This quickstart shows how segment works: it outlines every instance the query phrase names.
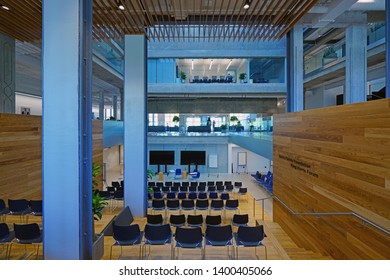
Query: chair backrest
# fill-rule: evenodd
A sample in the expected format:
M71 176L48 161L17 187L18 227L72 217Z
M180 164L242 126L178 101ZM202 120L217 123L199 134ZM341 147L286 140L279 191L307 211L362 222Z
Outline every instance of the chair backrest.
M221 193L220 198L220 199L224 200L228 200L230 198L229 193Z
M210 206L211 208L222 209L224 205L223 202L223 200L217 199L213 199L211 202Z
M223 181L216 181L215 184L217 186L223 186Z
M166 199L175 199L176 197L176 193L174 192L168 192L166 197L168 198Z
M152 186L153 192L160 192L161 191L161 187L155 186L153 188Z
M208 191L211 192L215 192L216 191L216 187L214 186L208 186Z
M146 224L144 234L145 232L145 238L152 241L165 240L171 237L171 229L170 224L168 224L153 226L149 224Z
M190 186L189 182L188 182L185 181L180 184L184 187L186 187Z
M186 221L185 216L186 215L182 214L177 215L171 214L170 217L170 223L173 225L184 225Z
M190 192L188 195L188 199L197 199L197 193L195 192Z
M246 194L247 192L247 188L241 187L240 187L238 192L240 193L238 194Z
M239 203L238 199L229 199L226 201L225 208L238 208L239 204Z
M99 196L103 198L107 198L111 197L111 195L109 191L106 191L102 190L100 191L99 192Z
M156 185L156 182L150 182L149 180L148 185L150 187L152 187Z
M188 187L186 186L180 186L179 189L181 192L187 192L188 191Z
M187 224L190 225L197 226L201 226L203 223L203 216L201 215L188 215L187 218Z
M168 186L164 186L161 188L162 192L169 192L170 191L170 187Z
M208 181L207 184L209 186L214 186L215 184L215 182L213 181Z
M166 181L165 184L165 186L169 187L172 186L172 181Z
M111 193L114 193L116 189L115 187L107 187L107 191Z
M177 186L173 186L170 188L172 192L178 192L179 191L179 187Z
M193 187L197 187L198 186L198 182L190 182L190 186Z
M43 212L42 201L43 200L30 200L30 204L31 210L33 213L41 213Z
M148 214L147 217L147 224L156 225L162 224L163 222L163 218L162 214Z
M173 182L173 186L177 187L181 187L181 183L179 182Z
M181 205L182 209L187 208L185 209L190 209L194 208L194 200L188 199L183 199L181 203Z
M165 208L166 204L164 199L153 199L152 202L152 208Z
M116 225L114 222L113 227L113 238L118 241L128 241L136 239L140 237L140 229L138 224L126 225Z
M180 206L180 204L178 199L170 199L172 200L167 200L167 208L172 209L181 207Z
M236 187L241 187L242 186L242 182L235 182L234 185Z
M199 208L208 208L209 206L209 201L206 199L198 199L196 202L196 207Z
M114 192L114 199L123 199L124 197L124 191L122 190L118 190Z
M186 199L187 197L187 193L185 192L179 192L178 195L178 199Z
M162 182L156 182L156 186L161 187L165 184Z
M19 199L15 200L11 199L8 199L8 206L10 211L13 212L20 212L25 211L29 209L28 202L26 199Z
M203 230L199 227L190 228L178 227L175 232L175 238L176 242L183 244L188 244L186 245L192 244L195 246L202 242L203 240L202 231Z
M198 195L198 199L207 199L207 193L205 192L199 192Z
M39 238L41 236L41 232L39 227L37 223L33 223L29 224L14 224L15 238L16 238L21 241L24 240L30 240Z
M232 185L232 181L225 181L224 184L226 186L231 186Z
M205 221L206 225L220 225L222 223L222 219L221 215L207 215Z
M0 211L6 209L6 207L5 203L3 199L0 199Z
M218 185L217 187L216 185L216 190L221 192L222 191L226 190L225 189L225 186L223 185Z
M197 191L200 192L205 192L206 190L206 186L198 186Z
M250 243L259 242L263 240L265 236L263 225L258 225L260 226L240 226L238 229L237 234L237 238L244 242L246 242Z
M249 218L248 214L234 214L233 217L232 221L234 224L241 225L245 225L249 222Z
M227 242L231 240L233 236L232 233L232 229L231 225L219 226L212 226L208 225L206 229L205 236L208 240L220 242Z
M0 223L0 242L3 238L4 239L8 237L10 233L8 225L5 223Z
M197 187L195 186L189 186L189 192L196 192L197 191Z
M212 199L217 199L218 197L218 193L216 192L210 192L209 194L209 198Z
M117 181L112 181L111 186L116 188L120 187L120 183Z
M205 182L199 182L198 186L205 186L208 184Z

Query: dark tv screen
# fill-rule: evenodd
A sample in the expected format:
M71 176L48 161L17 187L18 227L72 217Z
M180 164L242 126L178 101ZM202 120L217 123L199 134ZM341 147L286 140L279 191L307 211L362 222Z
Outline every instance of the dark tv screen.
M149 164L152 165L173 165L174 163L174 151L149 151Z
M193 164L200 165L205 165L206 163L206 152L204 151L181 151L181 157L180 164L183 165Z

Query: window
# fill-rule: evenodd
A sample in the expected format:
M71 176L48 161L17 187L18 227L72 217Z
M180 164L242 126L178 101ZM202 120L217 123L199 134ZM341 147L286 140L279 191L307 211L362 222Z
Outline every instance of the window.
M200 126L201 124L201 118L199 117L187 117L186 123L187 127L190 126Z

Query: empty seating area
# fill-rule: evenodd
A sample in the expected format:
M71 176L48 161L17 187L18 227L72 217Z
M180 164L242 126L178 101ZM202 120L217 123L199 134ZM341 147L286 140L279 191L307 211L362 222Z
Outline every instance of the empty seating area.
M268 170L267 174L262 174L258 172L255 173L257 174L252 174L252 177L271 194L273 193L273 173L269 171Z
M210 76L212 77L204 76L202 77L196 76L192 79L192 83L232 83L233 81L233 77L228 75L229 76Z

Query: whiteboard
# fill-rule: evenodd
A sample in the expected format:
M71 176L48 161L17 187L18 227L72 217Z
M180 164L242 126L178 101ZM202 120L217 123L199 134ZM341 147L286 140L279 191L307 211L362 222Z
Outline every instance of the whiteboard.
M210 154L209 157L209 167L212 168L217 168L218 166L217 160L218 156L215 154Z
M247 153L245 152L238 152L238 166L246 166L247 164Z

